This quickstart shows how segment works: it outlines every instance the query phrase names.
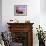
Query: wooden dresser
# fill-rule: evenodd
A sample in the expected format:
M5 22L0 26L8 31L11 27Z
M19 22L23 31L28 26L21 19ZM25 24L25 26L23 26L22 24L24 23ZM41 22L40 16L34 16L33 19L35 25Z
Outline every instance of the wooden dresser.
M8 26L9 30L12 34L12 36L14 40L12 40L19 43L23 43L23 45L21 46L33 46L33 30L31 29L33 29L32 25L34 24L32 23L6 23L10 26L9 27Z

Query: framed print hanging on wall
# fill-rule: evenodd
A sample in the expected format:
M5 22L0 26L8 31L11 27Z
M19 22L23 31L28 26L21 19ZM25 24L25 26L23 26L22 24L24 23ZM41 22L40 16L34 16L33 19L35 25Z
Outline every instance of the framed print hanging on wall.
M14 5L14 16L26 16L27 14L27 5Z

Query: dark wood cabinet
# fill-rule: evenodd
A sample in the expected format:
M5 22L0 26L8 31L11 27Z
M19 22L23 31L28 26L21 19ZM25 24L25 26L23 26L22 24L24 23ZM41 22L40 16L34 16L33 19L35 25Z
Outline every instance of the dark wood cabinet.
M23 46L33 46L33 30L31 29L33 29L32 25L34 24L32 23L6 23L10 26L8 27L10 32L12 33L12 38L15 40L12 40L19 43L23 43Z

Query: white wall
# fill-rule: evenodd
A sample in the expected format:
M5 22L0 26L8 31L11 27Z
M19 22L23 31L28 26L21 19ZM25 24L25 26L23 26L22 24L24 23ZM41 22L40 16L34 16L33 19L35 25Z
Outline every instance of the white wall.
M43 28L44 31L46 31L46 20L45 22L46 18L46 0L40 0L40 23Z
M46 13L46 0L40 0L40 8L42 13Z
M39 18L40 12L40 0L22 0L24 1L20 0L16 1L17 0L2 0L2 18L3 26L5 26L5 24L6 24L8 20L12 19L16 19L19 20L21 22L24 22L25 20L25 18L30 20L30 21L35 23L39 23L39 19L41 18ZM24 4L24 5L27 4L27 16L14 16L14 5L18 5L16 4L21 4L19 5ZM18 18L19 18L20 19L18 19ZM22 18L23 18L23 19L22 20ZM38 20L38 21L37 22L37 20ZM24 21L23 21L23 20L24 20Z

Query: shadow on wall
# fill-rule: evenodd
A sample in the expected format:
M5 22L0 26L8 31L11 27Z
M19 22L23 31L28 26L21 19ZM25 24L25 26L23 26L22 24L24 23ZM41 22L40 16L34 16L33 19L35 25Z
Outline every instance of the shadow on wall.
M45 13L46 13L46 0L40 0L40 12Z
M2 31L2 0L0 0L0 31Z

